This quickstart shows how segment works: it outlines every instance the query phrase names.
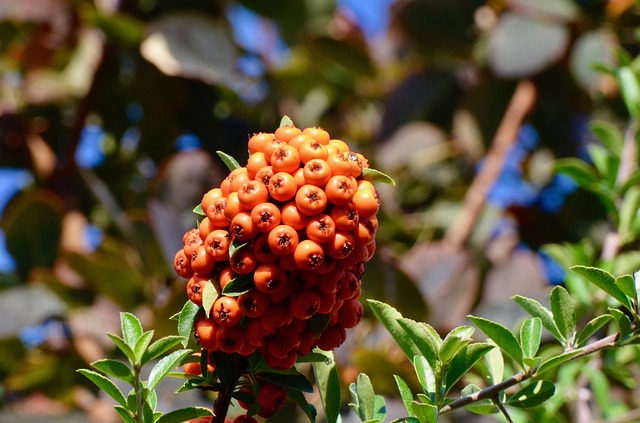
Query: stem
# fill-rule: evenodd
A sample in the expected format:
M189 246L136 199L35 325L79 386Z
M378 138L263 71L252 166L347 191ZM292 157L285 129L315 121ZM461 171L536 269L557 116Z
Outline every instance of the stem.
M485 399L493 399L501 392L526 380L539 375L533 371L524 372L523 371L495 385L493 385L475 393L459 399L440 409L438 414L444 414L454 410ZM614 347L619 338L620 334L616 333L608 336L585 346L574 356L558 365L561 365L604 349Z
M235 354L234 354L229 357L229 362L224 364L230 366L231 374L229 380L221 381L221 386L214 404L214 415L212 423L224 423L226 417L229 409L232 398L232 395L242 375L246 373L248 368L248 363L245 357Z
M214 417L211 423L224 423L232 398L231 393L223 390L219 392L214 404Z
M513 423L513 421L504 405L500 402L498 398L495 397L491 400L494 404L500 411L505 417L509 423Z
M134 372L133 386L135 391L136 401L136 421L139 423L143 423L143 404L144 406L142 387L140 376L140 372L141 370L140 366L134 364L133 368Z

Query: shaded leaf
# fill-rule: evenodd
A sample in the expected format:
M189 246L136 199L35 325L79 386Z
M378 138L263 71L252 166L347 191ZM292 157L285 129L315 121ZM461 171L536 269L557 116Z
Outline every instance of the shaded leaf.
M182 345L186 346L191 335L192 330L195 319L200 309L196 304L189 300L184 304L184 305L180 313L178 321L178 334L183 338Z
M230 171L232 171L241 167L241 166L235 158L228 154L222 151L216 151L216 153L221 159Z
M315 314L308 320L308 324L314 335L314 336L319 337L322 332L328 327L330 320L330 314Z
M120 361L109 359L103 359L90 363L93 367L109 376L115 377L131 384L133 380L133 371L127 365Z
M115 405L114 408L118 414L122 419L125 423L137 423L130 413L126 408L119 405Z
M520 340L525 358L530 358L535 357L540 344L542 327L541 320L536 316L525 321L521 327L520 332Z
M610 321L614 317L610 314L606 314L597 317L588 322L582 330L577 334L575 343L576 347L581 347L588 341L590 337L594 334L603 326Z
M327 358L324 362L317 362L313 364L314 373L325 414L327 423L336 423L339 419L341 403L340 394L340 380L335 365L333 353L317 350L313 351L322 354Z
M182 349L173 352L163 358L155 364L151 370L147 383L146 389L153 390L158 383L173 369L178 366L181 361L192 352L188 349Z
M120 390L111 380L100 374L91 370L83 369L76 370L86 377L123 407L126 408L127 406L127 402L123 394Z
M291 401L297 405L304 413L309 419L312 423L316 421L317 411L313 405L308 402L306 398L301 391L292 389L287 389L287 399Z
M445 380L445 394L451 389L458 380L463 376L484 356L496 346L489 343L475 343L467 346L457 354L454 357L446 371Z
M565 174L569 176L584 189L590 189L598 180L598 176L593 168L582 160L575 158L568 158L564 159L559 159L555 161L554 168L556 172Z
M564 342L564 338L560 333L553 318L552 312L542 305L537 301L533 299L517 295L511 299L518 304L528 313L533 317L537 317L540 318L542 324L559 342Z
M575 328L575 313L572 300L567 290L561 286L557 286L552 289L550 296L550 303L556 326L566 341L570 339Z
M240 275L228 282L223 289L222 292L223 295L232 297L236 297L245 293L251 290L254 286L253 273L248 274Z
M629 300L622 290L616 285L614 277L609 273L599 268L583 266L573 266L571 269L610 295L631 311L632 309Z
M213 412L209 409L202 407L188 407L170 411L157 419L155 423L182 423L192 419L203 417L213 416Z
M362 173L363 179L373 182L380 182L388 184L393 186L397 186L396 185L395 181L388 175L378 170L370 168L365 168Z
M613 317L617 324L620 334L620 339L624 339L630 334L631 330L631 322L627 315L621 311L613 308L609 308L608 311Z
M299 373L288 374L284 373L260 372L259 377L264 380L283 387L309 393L314 392L313 387L307 378L303 375Z
M630 298L634 299L636 296L635 282L633 277L630 275L624 275L616 278L615 281L616 285L619 287L622 292Z
M609 121L596 119L589 123L589 128L606 147L610 151L617 155L619 155L622 149L623 141L623 135L620 129L616 125Z
M514 407L523 408L527 408L536 406L542 403L551 397L555 392L555 386L552 382L544 380L539 380L531 383L509 398L507 404Z
M477 326L490 338L508 355L521 367L523 366L523 354L522 349L515 336L506 328L500 324L487 319L473 316L469 316L469 319Z

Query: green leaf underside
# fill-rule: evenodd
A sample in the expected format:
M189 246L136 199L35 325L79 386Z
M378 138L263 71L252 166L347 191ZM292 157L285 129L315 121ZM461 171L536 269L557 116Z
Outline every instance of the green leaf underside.
M472 316L468 318L475 324L508 355L521 367L523 367L523 354L522 349L515 336L505 327L500 324L484 318Z
M127 403L126 399L123 394L115 384L111 380L99 373L86 369L80 369L77 371L86 377L124 408L127 408Z
M205 284L202 293L202 306L205 312L206 317L210 317L210 314L214 303L218 297L218 292L212 280L208 280Z
M193 351L186 349L182 349L173 352L164 357L155 364L151 370L147 383L147 389L153 390L158 383L188 355Z
M284 115L281 120L280 123L279 127L281 128L284 127L293 127L295 126L292 120L286 115Z
M557 286L552 289L550 296L550 302L556 326L566 340L569 340L575 328L575 319L573 302L570 295L566 289L561 286Z
M207 215L206 214L203 209L201 204L199 204L195 206L193 210L193 213L203 216Z
M378 170L370 168L364 168L362 173L363 179L373 182L379 182L388 184L396 187L396 181L388 175Z
M560 342L564 342L565 340L559 331L554 320L551 311L537 301L533 299L517 295L511 299L519 305L528 313L533 317L537 317L541 319L542 324L549 333Z
M232 171L241 167L237 160L230 155L221 151L216 151L216 153L227 167L230 171Z
M533 407L542 403L551 397L555 392L555 386L552 382L545 380L538 380L526 386L508 399L507 404L514 407L525 408Z
M318 362L313 364L314 372L318 387L319 392L324 410L327 423L336 423L339 417L341 404L340 393L340 382L333 355L331 352L327 352L316 350L315 352L322 354L327 358L324 362Z
M411 407L411 403L413 402L413 395L409 386L400 376L394 375L394 377L402 401L408 414L411 418L414 414Z
M189 420L194 419L201 417L207 417L213 415L212 411L206 408L202 407L189 407L185 408L174 410L163 415L155 423L182 423Z
M436 379L434 369L432 369L425 357L420 355L416 355L413 360L413 365L419 382L423 390L429 397L432 401L434 399L437 388L436 385Z
M184 305L180 313L178 321L178 332L179 336L183 337L182 346L186 346L192 330L193 324L198 313L200 309L200 307L191 301L189 299Z
M125 312L121 312L120 315L121 321L122 339L133 349L139 337L142 335L143 331L142 325L137 317L131 313Z
M610 295L631 311L633 311L628 298L620 288L616 285L614 277L609 273L601 269L592 267L582 266L573 266L571 269Z
M233 279L226 284L221 293L226 296L235 297L239 296L249 291L254 287L253 280L253 273L241 275Z
M542 327L541 320L537 317L533 317L526 320L523 324L520 331L520 341L523 349L524 357L529 358L535 357L540 344Z
M366 374L362 373L358 375L356 383L351 383L349 389L351 393L353 402L351 406L363 422L373 419L375 414L374 392L370 379Z

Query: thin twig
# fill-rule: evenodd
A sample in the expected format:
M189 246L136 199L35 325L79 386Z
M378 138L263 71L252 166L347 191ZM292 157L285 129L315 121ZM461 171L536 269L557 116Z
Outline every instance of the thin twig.
M536 90L533 83L527 80L522 80L518 84L501 122L497 130L490 149L485 159L484 164L465 195L462 208L452 225L448 229L444 239L446 245L455 250L460 250L468 239L483 208L488 193L499 175L509 149L515 143L520 125L535 103L536 95Z
M497 397L493 397L492 401L504 416L507 420L509 423L513 423L513 421L509 414L507 410Z
M501 392L526 380L534 376L540 375L533 371L525 372L523 371L495 385L493 385L475 393L461 398L440 409L439 414L443 414L485 399L490 399L494 398ZM607 348L614 347L619 338L619 333L608 336L585 346L578 350L578 352L568 360L561 363L562 364L566 363Z

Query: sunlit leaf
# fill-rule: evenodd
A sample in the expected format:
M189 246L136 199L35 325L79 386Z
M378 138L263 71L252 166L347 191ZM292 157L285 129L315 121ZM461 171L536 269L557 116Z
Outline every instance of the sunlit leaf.
M210 317L213 305L218 297L219 294L212 280L208 280L205 284L202 290L202 307L204 310L206 317Z
M530 358L535 357L540 344L542 327L541 320L536 316L525 321L521 327L520 332L520 340L525 358Z
M528 313L533 317L537 317L540 318L542 324L559 342L564 342L564 338L560 333L553 318L551 311L542 305L537 300L517 295L511 299L518 304Z
M496 346L488 343L474 343L467 346L455 355L448 368L445 375L445 394L484 356Z
M448 333L439 348L439 358L442 363L447 363L461 350L472 341L471 337L476 329L469 326L463 326L454 329Z
M93 367L109 376L115 377L131 384L133 380L133 371L125 364L123 362L111 359L103 359L90 363Z
M249 273L251 274L240 275L228 282L223 289L222 292L223 295L232 297L236 297L245 293L251 290L254 286L253 273Z
M393 186L397 186L396 185L395 181L388 175L378 170L370 168L365 168L362 173L363 179L373 182L380 182L388 184Z
M413 360L413 365L419 382L425 394L433 401L436 393L438 389L437 384L438 383L434 369L433 370L424 356L416 355Z
M120 390L111 380L100 374L91 370L83 369L76 370L86 377L112 398L119 404L127 409L127 402L124 396Z
M107 333L107 335L114 343L125 355L129 359L131 363L135 363L135 355L132 349L123 339L118 336L113 334Z
M557 356L552 357L542 363L538 368L536 372L536 376L561 365L562 364L572 359L581 352L578 350L574 350L562 354Z
M353 402L349 404L351 407L363 422L371 420L374 418L374 391L370 379L366 374L360 373L355 383L351 383L349 387Z
M419 419L420 423L438 423L438 409L435 405L421 403L413 401L412 406L412 410L416 417Z
M228 154L224 152L220 151L216 151L216 153L221 159L230 171L232 171L241 167L241 166L235 158Z
M150 372L146 387L150 390L154 389L157 384L188 355L192 352L188 349L182 349L173 352L164 357L154 365Z
M474 413L483 415L488 414L494 414L498 412L497 407L489 399L485 399L473 403L464 407L466 409ZM481 389L475 385L471 384L464 387L461 392L461 396L463 397L471 395L481 391Z
M588 322L582 330L577 334L575 343L576 347L582 347L589 339L593 335L602 327L611 320L613 316L609 314L605 314L597 317Z
M295 127L295 126L292 120L286 115L284 115L281 120L279 126L280 128L285 127Z
M184 304L184 305L180 313L178 321L178 334L183 338L182 345L186 346L191 335L193 324L198 313L200 309L196 304L189 300Z
M571 269L610 295L631 311L633 310L628 298L620 288L616 285L614 276L604 270L595 267L579 266L573 266Z
M394 308L387 304L373 300L368 300L370 307L374 314L392 336L406 355L408 359L412 360L414 356L422 354L421 352L411 338L398 322L403 316Z
M154 333L153 331L147 331L140 336L134 348L134 354L136 358L136 363L141 363L142 358L148 347L153 337Z
M141 364L143 365L148 362L163 355L176 346L181 343L185 341L185 338L181 336L167 336L153 342L149 347L144 353L141 359Z
M209 409L202 407L189 407L175 410L173 410L163 415L154 422L156 423L182 423L188 421L192 419L196 419L200 417L204 417L213 416L213 412Z
M513 333L500 324L484 318L473 316L469 316L469 319L475 324L508 355L519 365L522 367L523 363L522 361L523 355L522 349Z
M414 400L412 391L408 385L400 376L394 375L394 377L402 401L409 416L413 416L414 415L411 404Z
M118 414L122 419L125 423L137 423L133 417L132 418L131 414L126 408L119 405L115 405L114 408Z
M199 204L195 206L193 210L193 213L203 216L207 215L206 214L203 210L201 204Z
M561 286L557 286L552 289L550 296L550 303L556 326L565 339L570 340L575 329L575 313L572 299L567 290Z
M612 315L618 326L620 334L620 339L624 339L630 334L631 330L631 322L627 315L621 311L613 308L609 308L608 311Z
M327 359L323 362L318 362L313 364L314 373L325 414L327 423L336 423L339 419L341 403L340 394L340 380L335 365L333 353L316 350L314 351L324 355Z
M404 330L422 355L426 358L432 368L440 366L438 353L442 343L442 341L437 333L432 327L425 323L420 322L416 322L410 319L402 318L395 323L400 326L400 328Z

